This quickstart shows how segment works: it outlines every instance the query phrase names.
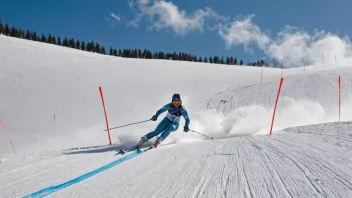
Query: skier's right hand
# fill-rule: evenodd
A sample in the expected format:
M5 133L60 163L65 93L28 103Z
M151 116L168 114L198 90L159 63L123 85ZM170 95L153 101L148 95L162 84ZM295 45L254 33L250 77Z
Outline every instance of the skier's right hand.
M156 121L157 119L157 118L154 114L151 119L152 121Z
M188 132L189 131L189 127L188 126L184 126L184 132Z

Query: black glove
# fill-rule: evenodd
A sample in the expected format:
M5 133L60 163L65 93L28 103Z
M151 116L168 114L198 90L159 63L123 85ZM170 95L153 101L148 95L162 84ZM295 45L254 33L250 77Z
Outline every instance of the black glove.
M157 119L157 118L154 114L151 119L152 121L156 121Z
M189 131L189 127L188 126L184 126L184 132L188 132Z

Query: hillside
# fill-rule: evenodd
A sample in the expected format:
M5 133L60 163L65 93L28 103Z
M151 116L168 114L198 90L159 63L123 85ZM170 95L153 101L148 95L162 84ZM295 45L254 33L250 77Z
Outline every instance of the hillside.
M269 135L272 112L282 70L264 67L263 84L260 83L262 68L160 60L127 59L96 54L30 41L7 37L0 35L0 114L18 154L14 155L11 147L1 127L0 132L0 197L22 197L28 195L47 195L51 197L338 197L349 197L352 193L352 168L351 77L352 67L331 67L309 66L303 74L303 68L284 70L284 81L276 115L273 135ZM142 135L153 130L160 120L122 128L111 131L113 145L108 145L104 114L98 89L102 85L110 127L122 125L149 119L157 110L170 101L173 93L180 93L191 118L190 128L215 138L210 140L194 133L182 133L184 120L181 121L179 130L171 134L158 148L124 161L133 152L122 155L117 154L118 149L128 147L136 143ZM346 122L338 123L337 78L341 75L341 120ZM102 170L97 175L91 173L96 170Z

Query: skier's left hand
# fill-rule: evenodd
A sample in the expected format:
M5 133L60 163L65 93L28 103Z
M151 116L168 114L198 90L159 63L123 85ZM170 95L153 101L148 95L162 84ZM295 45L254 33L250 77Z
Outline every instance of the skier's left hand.
M151 119L152 121L156 121L157 119L156 115L153 115Z
M184 126L184 132L188 132L189 131L189 127L188 126Z

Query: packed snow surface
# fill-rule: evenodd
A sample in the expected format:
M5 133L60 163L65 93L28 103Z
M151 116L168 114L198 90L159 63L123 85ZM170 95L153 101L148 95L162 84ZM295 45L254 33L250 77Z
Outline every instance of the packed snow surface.
M136 143L142 135L153 130L164 114L158 120L111 130L112 145L108 145L108 140L103 109L98 87L102 86L110 128L149 119L161 107L170 101L173 93L180 93L191 118L190 129L214 137L214 141L193 132L183 133L183 119L179 131L174 132L157 148L130 159L88 178L51 193L49 197L336 197L352 197L352 91L352 66L316 65L304 68L284 69L221 65L164 60L128 59L97 54L51 45L8 37L0 35L0 116L16 150L16 156L1 125L0 132L0 197L22 197L52 186L59 185L105 166L132 153L118 154L119 148L128 148ZM271 120L281 75L284 79L275 118L273 134L269 135ZM339 123L338 100L338 76L341 76L341 114Z

